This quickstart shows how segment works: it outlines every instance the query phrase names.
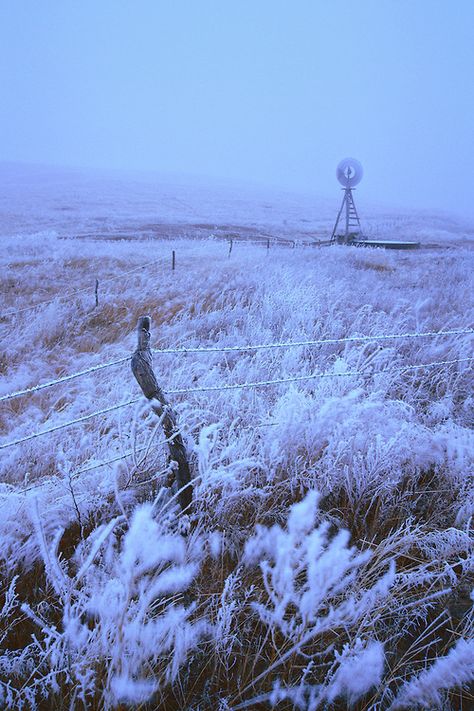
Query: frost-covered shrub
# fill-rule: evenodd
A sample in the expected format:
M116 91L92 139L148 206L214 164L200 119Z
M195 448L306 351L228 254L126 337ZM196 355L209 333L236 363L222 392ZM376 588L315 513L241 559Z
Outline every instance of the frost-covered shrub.
M254 683L266 677L276 678L290 658L301 656L306 662L298 685L286 689L279 683L266 698L274 705L283 698L290 698L298 708L317 709L323 701L345 696L351 704L379 683L383 675L384 661L383 644L372 639L374 621L387 602L395 578L394 565L389 563L387 572L368 588L364 585L362 572L370 559L370 551L360 552L349 546L349 534L342 530L331 536L328 523L317 523L319 494L311 490L301 502L291 507L286 527L259 527L245 547L244 561L249 565L258 564L261 570L264 593L253 606L261 621L274 632L278 631L285 640L275 662L259 675ZM317 683L317 659L326 661L330 669L325 678ZM334 642L328 644L328 634L339 641L342 649L338 652Z
M53 605L40 605L36 611L26 603L22 609L38 626L35 655L39 661L39 672L20 693L14 695L15 708L20 708L27 698L31 703L37 696L59 693L60 688L69 688L74 697L86 704L100 697L104 707L109 708L122 702L135 704L148 700L165 685L175 680L180 668L207 630L207 623L202 619L192 619L196 603L183 604L182 594L188 589L198 572L202 555L202 544L196 537L186 541L179 535L168 533L155 520L151 506L146 504L137 508L124 535L118 530L126 524L121 516L96 530L76 551L75 562L77 571L73 577L67 574L55 550L63 531L58 532L53 542L47 542L40 530L42 553L47 575L57 597Z
M438 658L427 668L404 684L395 700L390 706L390 711L402 711L406 709L415 708L433 709L442 707L445 701L444 691L458 689L464 685L471 685L474 681L474 639L465 640L461 638L450 650L446 656Z
M256 610L263 621L279 628L283 634L297 643L321 633L329 627L355 620L367 613L367 609L379 598L386 596L394 578L393 568L370 589L356 595L351 585L357 577L357 572L370 558L370 551L360 552L349 546L349 532L342 530L331 537L329 533L329 524L325 521L316 527L319 494L311 490L303 501L291 507L286 529L276 525L270 528L258 527L256 535L249 540L246 546L244 559L248 564L258 562L262 572L263 580L268 597L267 603L256 603ZM331 601L337 600L342 593L344 598L339 606L332 608Z

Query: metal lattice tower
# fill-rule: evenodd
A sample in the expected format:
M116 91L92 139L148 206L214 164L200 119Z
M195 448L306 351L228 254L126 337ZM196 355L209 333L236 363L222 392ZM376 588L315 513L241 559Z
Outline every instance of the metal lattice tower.
M353 190L363 177L363 170L361 164L355 159L347 158L338 163L336 174L339 181L343 186L344 195L331 236L331 241L341 241L346 244L351 242L354 238L363 239L361 224L355 204L353 196ZM343 215L345 224L344 235L337 235L339 224Z

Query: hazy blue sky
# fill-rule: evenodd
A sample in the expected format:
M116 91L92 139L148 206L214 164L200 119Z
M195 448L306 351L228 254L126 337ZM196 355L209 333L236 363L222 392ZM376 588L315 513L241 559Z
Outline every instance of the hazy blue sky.
M360 188L365 197L390 203L442 208L474 215L473 195L474 155L474 0L178 0L0 0L0 160L7 160L109 168L142 169L248 180L330 195L336 191L335 167L340 158L353 154L364 164L365 176Z

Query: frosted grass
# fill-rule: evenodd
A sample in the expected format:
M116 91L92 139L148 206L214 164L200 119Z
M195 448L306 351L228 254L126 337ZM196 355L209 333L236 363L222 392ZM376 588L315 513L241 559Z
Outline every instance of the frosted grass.
M233 653L247 676L251 656L269 652L266 646L278 630L303 639L332 602L329 588L316 605L314 586L301 587L300 571L311 564L292 562L281 580L293 590L303 615L263 613L264 591L281 605L287 588L279 586L277 596L254 571L244 568L244 542L251 536L297 535L288 512L308 491L320 492L307 539L271 548L275 555L323 540L324 525L348 532L326 542L353 557L355 574L342 572L333 579L338 604L346 605L346 631L305 650L313 662L301 677L285 668L261 677L260 686L239 697L236 691L210 690L215 709L221 701L235 707L261 697L268 704L287 697L294 703L351 702L362 696L381 709L414 689L422 700L425 687L419 664L403 652L403 639L421 650L424 630L430 630L431 615L460 595L473 562L469 523L474 512L472 366L463 363L436 370L388 373L392 367L472 356L473 335L415 339L392 343L335 343L315 347L236 353L154 355L156 376L164 389L210 386L307 374L317 371L357 370L366 374L245 391L200 393L172 398L196 478L192 526L201 542L191 545L189 562L167 563L186 566L172 583L174 594L157 587L148 574L143 575L144 609L116 608L133 643L142 633L136 619L159 625L158 610L170 621L176 605L182 611L179 660L171 673L165 663L169 649L166 642L152 655L147 642L127 669L119 668L117 647L110 656L98 638L79 647L78 664L66 674L61 669L85 599L98 599L125 572L126 541L135 535L141 510L155 533L173 540L182 549L175 509L164 486L169 472L165 447L146 403L1 452L0 535L6 595L3 620L6 635L21 602L36 626L38 645L28 644L1 657L4 702L14 708L26 707L57 688L105 707L165 697L174 688L181 668L205 650L214 657L222 681ZM90 285L90 290L1 322L2 394L131 353L135 346L135 326L139 315L151 314L153 347L230 345L473 327L472 250L420 251L417 255L336 247L329 249L271 247L236 244L229 259L226 245L215 239L173 242L61 240L53 233L5 239L2 310L21 307ZM1 405L0 432L2 442L50 427L139 395L127 363ZM77 603L64 596L66 567L79 570L110 521L123 517L117 529L119 537L106 540L76 590ZM433 654L454 663L434 699L449 708L448 689L466 684L465 674L457 674L452 639L437 643L425 632ZM44 567L53 591L40 602L33 592L20 598L13 577ZM352 688L348 680L365 656L374 660L374 676ZM38 666L38 673L20 694L30 666L55 649L57 666ZM58 611L70 617L59 638L52 632ZM123 279L104 280L152 260L157 262ZM188 621L187 589L192 587L197 607ZM76 531L72 551L64 549L64 531ZM458 635L471 635L467 618L457 620ZM391 569L390 587L369 596ZM93 308L96 276L103 285L98 308ZM124 459L94 470L92 465L124 455ZM171 272L171 248L177 251L177 271ZM336 587L350 576L351 594ZM355 600L366 600L367 607L356 611ZM153 509L139 509L144 500L154 502ZM209 565L216 585L209 591ZM289 651L282 641L277 654Z

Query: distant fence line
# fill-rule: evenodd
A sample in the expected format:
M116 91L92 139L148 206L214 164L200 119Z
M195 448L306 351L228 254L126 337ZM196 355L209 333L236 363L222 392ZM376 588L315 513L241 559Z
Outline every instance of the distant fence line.
M59 293L50 299L42 301L36 303L19 309L6 312L0 316L2 318L15 315L42 307L61 300L72 298L79 294L92 291L92 286L84 287L66 293ZM111 282L142 270L158 263L164 262L164 258L159 258L161 259L152 261L116 275L99 280L95 278L94 287L95 302L98 306L98 293L99 283L103 284Z
M54 297L17 309L13 309L0 314L0 318L5 318L18 315L27 312L46 306L57 301L73 298L77 295L82 294L86 292L93 293L95 298L95 305L99 306L99 286L128 276L134 273L141 271L159 263L166 264L166 259L162 256L160 259L147 262L132 269L113 276L100 279L95 278L93 286L82 287L66 293L58 293ZM259 245L266 245L268 251L270 245L277 246L318 246L325 245L326 241L310 242L272 238L264 238L256 240L251 239L228 237L223 236L217 239L230 243L229 257L234 243L239 243ZM171 253L171 270L174 271L177 263L176 258L176 251L174 248ZM215 235L212 239L216 239Z

